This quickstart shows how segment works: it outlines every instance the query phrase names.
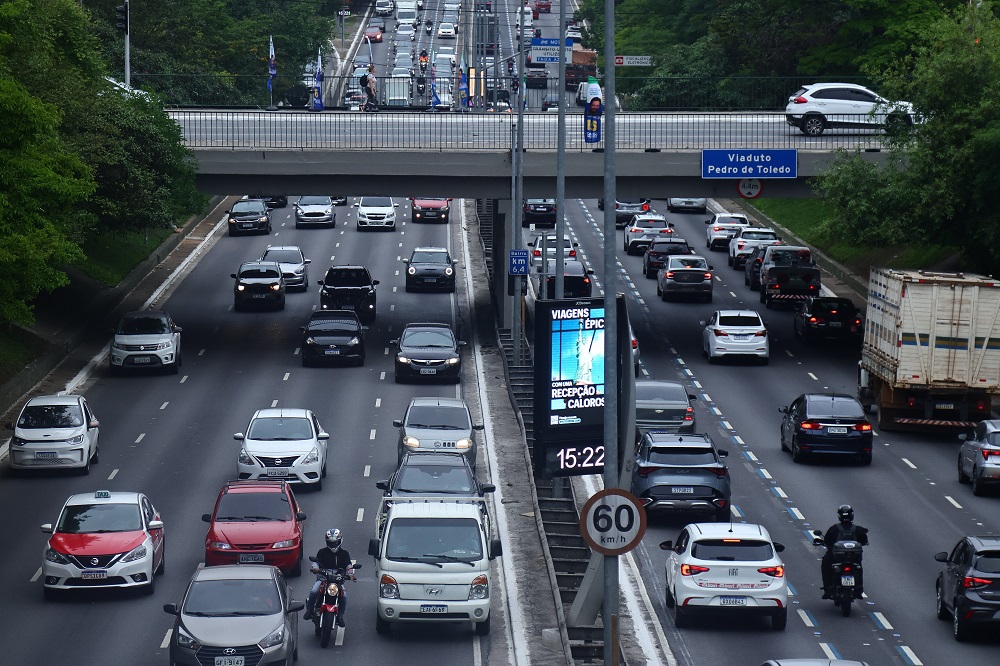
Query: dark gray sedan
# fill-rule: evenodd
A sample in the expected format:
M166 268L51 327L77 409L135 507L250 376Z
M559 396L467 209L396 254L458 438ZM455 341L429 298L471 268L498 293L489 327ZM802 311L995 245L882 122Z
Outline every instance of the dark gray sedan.
M660 269L657 275L657 293L664 302L674 295L690 295L703 299L707 302L713 302L713 269L704 257L690 255L688 256L669 256L664 267Z
M684 385L678 382L661 380L637 380L635 384L636 428L638 437L643 431L652 430L693 433L695 428L695 416L692 403L698 397L688 392Z
M631 481L631 492L643 502L647 512L673 513L708 513L720 522L728 520L730 513L731 485L728 469L722 459L728 456L728 451L717 448L711 438L704 434L682 434L651 431L644 434L638 445Z

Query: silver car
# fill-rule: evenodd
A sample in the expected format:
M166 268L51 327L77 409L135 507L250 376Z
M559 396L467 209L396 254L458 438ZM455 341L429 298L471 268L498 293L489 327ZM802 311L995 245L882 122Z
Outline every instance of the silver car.
M988 488L1000 486L1000 420L987 420L979 423L972 432L958 435L962 443L958 458L958 478L961 483L971 483L973 494L978 496L984 494Z
M278 262L287 289L297 288L305 292L308 288L308 272L307 265L311 263L310 259L305 258L301 248L297 246L268 246L259 261Z
M123 316L114 333L109 356L110 373L114 374L132 369L155 368L166 369L169 373L177 374L182 361L181 356L181 327L176 325L168 313L162 310L148 310L128 313Z
M412 399L402 420L393 420L393 426L399 428L398 453L398 462L401 462L406 453L438 452L460 452L467 456L474 470L479 449L474 432L483 430L483 424L473 424L469 409L464 400L454 398L418 397Z
M205 664L291 664L298 651L298 613L305 608L304 602L292 600L291 592L281 571L273 566L242 564L199 568L192 577L181 604L170 603L163 606L164 611L176 617L169 645L171 663L198 666Z
M301 196L295 205L295 228L300 228L311 225L320 225L332 227L336 227L336 215L332 198L328 196Z
M669 198L667 201L667 208L670 213L678 210L694 210L703 214L707 212L707 198Z
M247 427L246 433L234 433L234 440L242 442L237 461L237 478L241 480L277 480L305 484L316 490L321 490L326 469L329 434L323 430L312 410L297 408L267 408L256 411Z
M99 461L99 422L92 413L86 399L78 395L50 395L31 398L23 407L16 421L7 425L14 433L10 443L10 466L12 470L39 468L76 468L84 474L89 474L91 464Z
M667 257L665 265L657 272L657 294L664 302L674 295L693 296L703 299L707 302L712 302L714 290L713 268L704 257L692 255L673 255Z
M693 407L691 403L697 396L690 394L684 385L678 382L662 380L636 380L635 385L635 418L637 434L650 430L678 432L694 432L696 420Z
M745 356L753 358L766 365L769 361L769 337L765 324L757 312L750 310L721 310L713 313L709 320L699 322L705 327L703 331L703 355L707 356L710 364L725 356Z

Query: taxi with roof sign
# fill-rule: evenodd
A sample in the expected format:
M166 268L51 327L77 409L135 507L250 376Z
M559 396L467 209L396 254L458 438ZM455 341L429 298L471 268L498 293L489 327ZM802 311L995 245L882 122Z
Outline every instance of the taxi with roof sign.
M45 598L51 600L61 591L78 589L139 587L149 595L155 590L155 575L163 572L165 566L164 553L165 544L164 527L160 514L143 493L99 491L73 495L66 500L55 524L41 524L42 533L51 534L43 554L42 579Z

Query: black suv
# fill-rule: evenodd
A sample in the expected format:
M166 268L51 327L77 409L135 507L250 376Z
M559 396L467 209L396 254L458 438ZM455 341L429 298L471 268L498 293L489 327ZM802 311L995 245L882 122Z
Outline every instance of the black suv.
M554 199L526 199L523 206L522 227L525 227L533 223L539 224L556 225L556 203Z
M241 264L239 272L230 274L235 279L234 290L234 309L238 310L250 305L273 306L279 309L284 309L286 288L279 263L271 261L252 261Z
M817 337L833 337L845 340L860 341L863 334L863 328L861 316L857 308L850 299L834 297L810 297L800 304L793 320L793 331L796 337L807 340Z
M579 260L564 259L564 298L585 298L593 296L593 283L590 276L595 272ZM539 283L536 292L538 298L555 299L555 287L556 259L548 259L546 263L546 290L541 289L541 273L535 274Z
M379 280L372 279L368 270L363 266L350 265L330 266L323 280L317 282L321 286L320 295L321 310L347 310L356 312L361 322L372 322L376 316L376 290Z
M945 568L938 576L936 584L936 607L938 619L951 620L955 641L965 641L972 637L973 630L979 628L991 628L994 633L1000 626L1000 536L965 536L950 552L939 552L934 556L937 561L945 564Z
M288 200L286 195L259 195L261 196L251 197L251 198L263 200L269 209L279 208L283 208L287 206Z
M269 234L271 230L270 210L264 201L259 199L249 199L235 202L231 210L227 211L228 235L233 236L244 233L262 233Z
M355 312L343 310L320 310L313 312L306 326L300 327L302 334L301 348L302 366L307 367L321 362L346 360L351 359L363 367L366 355L364 327Z
M656 278L658 271L666 265L667 258L672 255L689 255L693 253L693 249L688 244L686 240L681 238L665 238L654 240L647 248L643 257L643 271L646 277L651 279Z

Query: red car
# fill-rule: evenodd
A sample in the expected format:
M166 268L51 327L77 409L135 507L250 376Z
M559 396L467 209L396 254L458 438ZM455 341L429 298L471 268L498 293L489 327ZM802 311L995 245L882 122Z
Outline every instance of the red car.
M376 26L370 26L365 28L364 35L372 42L382 42L383 40L382 31Z
M228 481L221 491L212 514L203 514L202 519L210 525L205 542L205 566L232 564L266 564L280 568L292 576L301 575L303 558L301 524L307 517L300 510L290 486L285 481Z
M442 222L447 223L449 218L451 198L411 198L412 206L411 220L413 223L422 222Z
M551 13L551 0L535 0L534 5L534 18L538 18L538 13L542 12L547 13Z

